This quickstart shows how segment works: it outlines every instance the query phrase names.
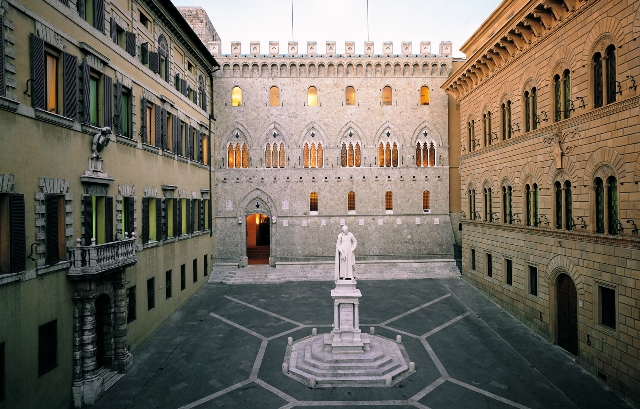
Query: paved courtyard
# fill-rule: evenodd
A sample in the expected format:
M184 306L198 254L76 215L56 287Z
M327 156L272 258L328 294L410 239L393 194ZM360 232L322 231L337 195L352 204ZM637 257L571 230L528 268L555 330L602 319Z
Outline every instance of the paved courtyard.
M96 409L153 408L260 408L328 407L355 408L371 407L392 408L629 408L624 401L576 364L570 356L533 333L461 278L383 281L358 281L358 287L363 293L360 304L360 320L363 332L374 326L376 335L393 339L401 334L404 348L416 366L416 372L389 387L349 387L311 388L282 373L282 366L289 336L296 340L310 335L313 327L320 333L330 332L333 319L332 282L289 282L281 284L230 285L209 282L153 334L148 341L135 351L133 369L115 384L96 405Z

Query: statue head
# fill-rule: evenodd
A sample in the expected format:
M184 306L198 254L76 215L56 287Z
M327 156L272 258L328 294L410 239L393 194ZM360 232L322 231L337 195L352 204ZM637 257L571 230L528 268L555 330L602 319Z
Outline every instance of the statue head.
M342 232L345 234L349 233L348 232L348 226L346 225L345 224L342 228Z

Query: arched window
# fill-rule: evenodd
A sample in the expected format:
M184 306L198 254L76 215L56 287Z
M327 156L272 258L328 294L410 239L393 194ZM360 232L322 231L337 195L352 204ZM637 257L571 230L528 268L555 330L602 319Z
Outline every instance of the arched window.
M348 192L348 211L353 212L355 212L355 194L353 191L349 191L351 192Z
M317 192L311 192L310 195L310 212L318 212L318 196Z
M344 143L342 144L341 153L341 166L343 167L347 167L347 150L346 143Z
M487 116L487 129L488 145L491 145L492 143L492 134L491 115L491 111L488 111Z
M355 90L353 86L347 86L345 92L345 105L355 105Z
M533 185L532 198L532 221L534 226L537 227L539 226L538 207L538 185L534 183Z
M530 95L529 91L525 91L524 96L524 108L525 132L527 132L531 131L531 104Z
M378 149L378 166L380 167L384 167L384 146L382 142L380 142Z
M491 188L484 188L484 220L487 221L493 221L492 212L492 211Z
M391 167L391 146L389 142L387 142L385 146L385 166L387 167Z
M503 200L503 204L502 209L503 213L502 215L503 223L508 224L512 224L512 186L503 186L502 189Z
M382 91L382 105L392 105L392 88L389 86L385 86Z
M531 91L531 113L532 129L536 131L538 123L537 108L537 90L534 86Z
M415 157L416 167L421 167L422 165L422 156L421 151L422 153L420 142L417 142L416 147L415 153Z
M564 119L570 118L572 108L571 95L571 87L570 70L566 69L563 73L563 77L564 109Z
M432 141L429 145L429 166L435 166L435 147L433 142Z
M279 167L281 168L285 168L286 161L285 148L284 143L280 143L279 162Z
M603 180L599 177L597 177L594 182L595 190L595 202L596 224L596 233L604 233L605 223L604 216L605 212L604 199L604 187Z
M309 152L310 154L310 167L312 168L316 168L317 166L317 159L316 148L315 143L311 143L311 147Z
M607 180L607 202L606 202L608 222L608 233L615 235L618 233L618 227L619 223L618 216L618 204L617 195L618 197L617 181L615 177L611 176Z
M320 143L318 144L317 155L317 162L318 168L322 168L323 166L323 150L322 143Z
M529 184L526 184L525 189L525 222L526 226L531 226L531 188Z
M348 167L353 167L354 165L354 151L353 144L351 143L349 143L348 148Z
M398 152L397 143L394 142L392 146L391 156L392 160L392 166L394 167L398 167Z
M280 95L279 88L276 86L272 86L269 91L270 106L280 106Z
M271 168L271 158L272 158L270 145L271 144L267 143L265 149L265 167L267 168Z
M232 106L242 106L242 89L237 86L232 89L231 97L232 95Z
M232 144L229 144L228 149L228 155L227 160L228 168L234 168L235 166L235 160L234 148Z
M594 108L602 107L603 103L603 89L602 66L602 57L599 52L593 55L592 62L593 66L594 96Z
M483 114L483 121L482 125L483 129L483 146L486 147L489 145L488 138L487 118L487 114ZM475 150L475 141L473 141L473 144Z
M563 198L562 185L560 181L556 181L554 184L555 208L555 225L556 229L562 229L562 225L563 209L562 211L563 203Z
M420 105L429 105L430 101L430 91L428 87L423 85L420 89Z
M309 147L307 143L305 143L303 149L303 164L304 168L309 168L310 164L309 157Z
M606 76L607 98L607 103L612 103L616 101L616 60L615 51L616 47L613 45L609 45L605 51L606 57Z
M600 177L596 177L594 181L595 191L595 203L596 233L606 233L614 235L618 234L619 223L618 216L618 197L617 180L613 175L606 179L606 186Z
M236 144L235 147L235 158L234 162L235 164L235 168L240 168L242 164L241 152L241 148L239 144Z
M475 196L476 194L475 189L469 189L468 195L469 215L469 219L472 220L476 220L476 209ZM430 195L428 191L424 191L427 193L426 195L428 199ZM423 208L424 206L424 194L423 192Z
M562 86L560 76L556 74L553 79L553 92L554 114L554 121L559 122L562 118L562 101L563 103L562 94Z
M501 129L502 139L503 141L507 139L507 117L506 110L507 112L506 103L501 104Z
M361 150L360 145L357 141L356 143L355 148L355 167L360 167L361 165Z
M572 214L572 197L571 182L566 180L564 184L565 204L565 224L567 230L572 230L574 225Z
M467 147L469 152L471 152L474 150L474 146L475 144L472 138L471 126L471 122L468 122L467 125L467 129L468 135L467 137L468 147Z
M248 148L245 142L242 146L242 168L248 168L248 160L249 162L248 153Z
M315 86L311 86L308 88L307 101L307 105L310 106L317 106L318 104L318 98L317 89Z
M390 191L386 191L385 196L385 210L388 211L392 211L393 209L393 203L392 192Z
M424 190L426 191L423 191L422 199L423 209L423 213L427 213L430 212L430 193L428 190ZM471 211L471 206L470 209L470 214L474 214Z
M278 168L279 160L278 150L278 146L275 142L272 147L272 152L271 150L272 156L272 167L274 168Z

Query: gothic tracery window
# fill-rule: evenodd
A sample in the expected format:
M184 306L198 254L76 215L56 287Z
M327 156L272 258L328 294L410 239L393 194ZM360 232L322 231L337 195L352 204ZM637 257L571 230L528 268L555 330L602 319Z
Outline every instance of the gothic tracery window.
M416 167L426 167L435 166L435 162L436 152L434 141L426 142L417 142L416 147Z

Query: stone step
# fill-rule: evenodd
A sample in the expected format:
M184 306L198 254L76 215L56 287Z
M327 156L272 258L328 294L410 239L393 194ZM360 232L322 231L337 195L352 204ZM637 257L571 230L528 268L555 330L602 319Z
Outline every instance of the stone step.
M306 345L304 352L303 360L305 364L320 369L326 369L330 367L342 369L357 369L365 365L370 368L377 369L381 368L390 363L392 359L381 352L370 358L365 358L361 355L358 357L349 358L345 357L335 357L332 359L326 359L313 351L315 345Z

